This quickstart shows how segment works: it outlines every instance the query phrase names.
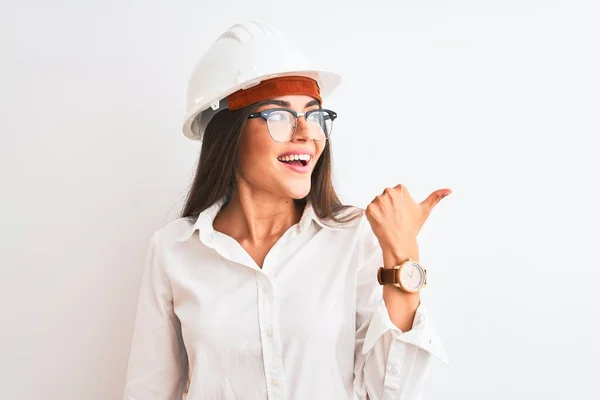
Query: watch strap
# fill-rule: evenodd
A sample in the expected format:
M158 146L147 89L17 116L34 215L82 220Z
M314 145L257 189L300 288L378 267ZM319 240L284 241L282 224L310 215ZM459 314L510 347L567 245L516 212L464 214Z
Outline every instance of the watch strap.
M380 267L378 271L377 278L380 285L391 284L395 284L399 283L398 274L400 269L396 267L392 268L386 268Z

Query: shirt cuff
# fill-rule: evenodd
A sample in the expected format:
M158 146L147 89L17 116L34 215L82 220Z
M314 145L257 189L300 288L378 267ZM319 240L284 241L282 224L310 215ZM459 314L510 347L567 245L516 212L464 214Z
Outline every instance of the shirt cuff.
M447 354L440 340L430 319L426 314L426 310L422 302L417 308L413 323L412 329L403 333L391 320L384 301L381 301L369 325L365 338L361 354L365 355L371 351L378 340L382 340L383 335L389 331L392 332L394 341L401 341L418 347L428 352L444 363L449 366L450 362Z

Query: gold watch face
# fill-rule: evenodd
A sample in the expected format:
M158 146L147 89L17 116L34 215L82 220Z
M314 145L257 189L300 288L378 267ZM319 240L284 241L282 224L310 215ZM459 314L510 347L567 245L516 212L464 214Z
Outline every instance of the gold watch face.
M411 261L406 261L400 270L400 277L399 275L400 282L403 288L409 291L418 291L424 285L425 281L425 274L424 270L418 263Z

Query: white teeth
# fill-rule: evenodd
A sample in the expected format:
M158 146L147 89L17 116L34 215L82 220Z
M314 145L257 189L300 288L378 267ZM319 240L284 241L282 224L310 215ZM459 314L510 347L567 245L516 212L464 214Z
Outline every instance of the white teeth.
M287 161L300 160L309 161L311 158L311 156L307 154L296 154L294 155L284 156L278 157L278 160L283 161Z

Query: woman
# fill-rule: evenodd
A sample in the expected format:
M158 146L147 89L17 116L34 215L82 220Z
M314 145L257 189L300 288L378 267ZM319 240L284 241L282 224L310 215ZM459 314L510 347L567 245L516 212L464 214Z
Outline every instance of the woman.
M272 26L256 23L236 24L218 39L199 61L190 81L184 132L190 138L203 140L198 169L181 218L159 229L152 237L141 288L124 399L418 399L423 389L425 372L432 355L446 361L445 353L421 304L418 291L426 284L426 272L418 263L417 234L434 205L451 191L439 189L420 204L414 202L405 186L390 187L372 201L365 211L341 205L332 185L330 137L336 113L322 108L322 96L328 95L339 82L338 75L308 68L304 57Z

